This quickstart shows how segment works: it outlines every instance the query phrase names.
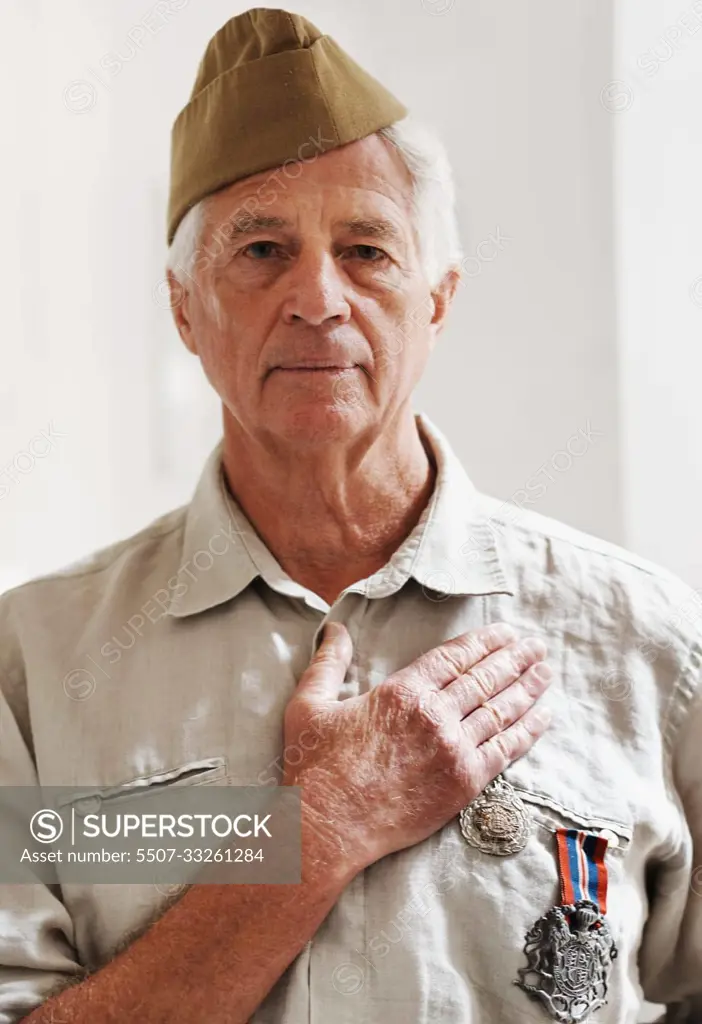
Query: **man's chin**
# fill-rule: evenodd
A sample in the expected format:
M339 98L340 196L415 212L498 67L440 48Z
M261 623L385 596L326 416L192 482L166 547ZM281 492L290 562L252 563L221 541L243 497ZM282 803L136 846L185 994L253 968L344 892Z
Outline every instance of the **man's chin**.
M303 401L299 395L278 406L267 419L267 430L288 442L294 442L300 445L327 445L331 442L353 437L369 423L369 412L364 403L344 403L333 398Z

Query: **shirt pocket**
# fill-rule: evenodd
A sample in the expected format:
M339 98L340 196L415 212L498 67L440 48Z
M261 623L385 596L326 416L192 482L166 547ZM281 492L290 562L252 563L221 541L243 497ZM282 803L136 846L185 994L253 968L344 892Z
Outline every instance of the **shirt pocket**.
M634 833L633 824L622 814L615 817L608 813L598 814L590 800L587 807L579 806L575 797L572 803L566 805L539 789L527 789L513 784L514 795L521 800L527 811L531 824L530 837L522 853L524 857L524 871L529 870L536 884L530 890L533 894L531 909L535 920L554 906L561 904L561 878L557 840L557 832L564 829L597 835L607 839L607 846L604 856L607 880L605 911L613 932L619 933L628 908L632 911L636 891L629 870L629 855Z
M517 968L525 965L524 946L527 934L537 921L552 908L561 904L561 887L556 833L559 828L606 835L608 839L605 861L608 877L607 918L616 942L631 908L632 891L627 870L627 859L633 840L633 828L625 816L591 813L597 798L587 809L577 804L577 796L569 807L557 801L544 791L512 785L514 797L522 801L529 820L528 836L522 850L505 855L484 852L464 839L458 819L453 819L436 837L437 848L433 868L452 913L452 943L463 951L460 961L466 965L483 964L488 972L498 963L499 988L517 979ZM515 992L514 999L521 1005L521 996Z
M622 901L627 890L626 861L633 837L633 826L622 814L615 817L608 813L598 814L590 800L587 807L578 805L576 795L567 806L542 790L512 784L514 798L521 800L529 819L529 837L523 849L516 854L504 857L487 856L487 860L502 861L511 885L523 900L523 923L530 925L552 907L561 903L561 881L557 840L557 831L564 829L598 835L608 839L604 860L607 871L607 908ZM490 869L483 859L484 870ZM528 922L529 914L535 919Z

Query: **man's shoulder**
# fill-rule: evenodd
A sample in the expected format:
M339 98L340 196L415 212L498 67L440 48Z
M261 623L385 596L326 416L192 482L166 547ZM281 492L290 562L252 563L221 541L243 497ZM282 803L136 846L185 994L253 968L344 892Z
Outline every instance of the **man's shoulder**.
M607 609L644 629L672 628L680 634L681 642L702 644L702 594L669 569L620 545L533 510L480 494L481 512L486 517L508 569L519 582L523 582L523 574L540 575L543 580L551 583L554 595L569 601L575 614L579 612L579 603L585 601L601 609L604 619Z
M144 595L148 596L157 590L157 584L180 558L180 540L187 506L165 513L131 536L94 551L89 555L56 571L26 581L0 594L0 688L29 738L28 711L25 684L28 664L59 665L62 651L72 652L95 623L102 640L101 624L111 620L127 621L142 604Z
M634 579L641 580L645 577L653 577L671 585L691 589L681 578L667 568L620 545L572 526L563 521L485 494L480 494L481 511L493 529L494 535L518 543L530 538L544 545L555 545L562 553L571 552L573 558L607 568L612 575L623 573L629 575Z
M70 600L72 593L79 594L84 601L111 586L114 577L121 577L122 585L132 573L136 581L149 575L156 566L164 572L170 560L177 556L188 507L187 503L161 515L133 534L96 550L52 572L35 577L4 592L0 597L0 602L6 605L19 601L40 602L44 594L50 600Z

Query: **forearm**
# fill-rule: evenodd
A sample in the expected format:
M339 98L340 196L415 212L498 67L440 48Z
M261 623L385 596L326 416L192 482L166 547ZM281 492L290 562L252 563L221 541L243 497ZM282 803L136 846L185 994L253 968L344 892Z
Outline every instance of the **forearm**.
M348 864L333 836L323 835L310 819L308 811L303 811L302 844L302 882L297 885L196 885L122 953L84 981L52 998L24 1019L24 1024L51 1024L62 1019L77 1024L117 1024L129 1019L139 1024L189 1024L198 1019L213 1024L244 1024L320 925L359 868Z

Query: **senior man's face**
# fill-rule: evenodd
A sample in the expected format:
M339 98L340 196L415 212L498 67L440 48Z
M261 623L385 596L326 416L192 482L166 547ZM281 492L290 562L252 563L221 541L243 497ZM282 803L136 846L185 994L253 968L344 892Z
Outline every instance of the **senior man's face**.
M273 444L313 445L376 432L406 403L423 371L457 282L453 271L432 294L422 267L410 207L411 181L399 156L375 135L301 163L290 164L273 178L270 171L242 180L211 197L194 265L175 313L178 330L189 349L200 357L205 373L223 401L226 410L248 434Z

